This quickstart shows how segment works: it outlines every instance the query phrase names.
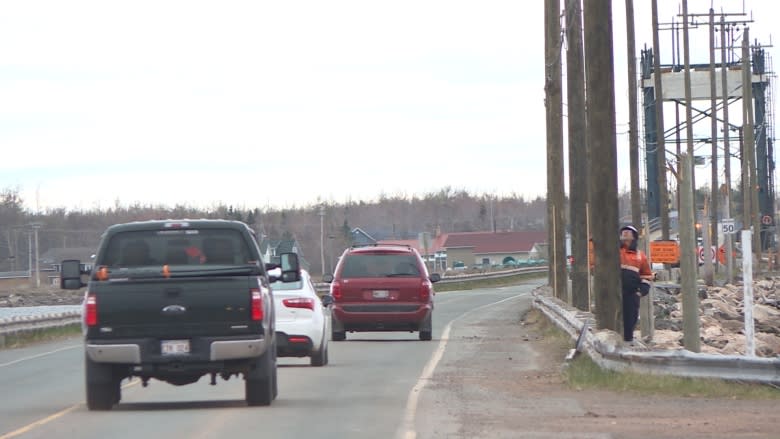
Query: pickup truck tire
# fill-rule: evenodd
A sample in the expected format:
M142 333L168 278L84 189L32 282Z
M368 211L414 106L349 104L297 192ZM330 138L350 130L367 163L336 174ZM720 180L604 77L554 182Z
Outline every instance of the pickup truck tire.
M275 347L266 350L266 352L256 360L255 368L246 373L245 380L245 398L249 406L269 406L274 398L274 390L276 378L275 374L276 370L273 355L274 355Z
M419 339L424 341L428 341L432 340L432 315L429 314L427 318L420 324Z
M95 362L86 357L85 360L85 377L87 406L89 410L108 411L121 399L121 379L115 378L112 366Z

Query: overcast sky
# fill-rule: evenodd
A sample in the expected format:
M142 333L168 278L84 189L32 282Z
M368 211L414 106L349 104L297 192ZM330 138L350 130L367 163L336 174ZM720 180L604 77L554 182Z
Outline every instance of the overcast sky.
M419 195L448 186L476 193L519 194L533 198L546 192L544 104L543 1L253 1L241 2L155 1L25 1L5 2L0 20L0 189L19 188L28 208L104 209L118 203L210 206L221 203L247 207L309 205L319 201L369 200L383 194ZM617 118L621 189L628 188L624 1L616 0L614 6ZM776 1L746 1L758 21L751 25L751 35L768 44ZM637 50L651 43L649 1L636 0ZM661 21L670 22L678 11L678 2L661 0ZM704 50L692 55L692 62L708 62L706 33L696 35ZM724 3L726 12L741 12L742 2L714 1L717 12ZM690 12L706 13L712 2L689 0Z

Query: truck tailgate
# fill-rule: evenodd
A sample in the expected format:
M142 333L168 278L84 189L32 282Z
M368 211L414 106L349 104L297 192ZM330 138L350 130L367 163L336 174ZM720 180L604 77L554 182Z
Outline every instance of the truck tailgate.
M200 277L189 280L179 278L175 284L163 279L98 282L92 284L89 293L95 296L97 308L97 325L90 329L90 338L116 338L196 336L225 336L258 333L262 331L261 322L251 320L251 288L258 289L257 278L250 276L219 276L207 278Z

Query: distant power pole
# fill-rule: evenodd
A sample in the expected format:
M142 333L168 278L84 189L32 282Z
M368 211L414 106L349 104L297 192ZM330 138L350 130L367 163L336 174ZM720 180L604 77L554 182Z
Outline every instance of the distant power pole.
M320 206L320 211L319 209L321 232L320 240L321 260L321 274L324 275L326 274L325 267L325 258L324 239L325 241L324 234L324 224L325 210L323 206Z
M563 158L562 105L561 31L560 22L560 0L545 0L545 72L547 148L547 186L548 248L549 282L552 286L556 297L562 300L568 300L567 286L568 284L565 260L565 220Z
M589 311L588 283L589 279L587 213L588 191L585 104L585 82L582 35L582 12L580 0L566 0L566 26L567 48L566 58L567 72L567 97L569 164L569 178L571 247L573 259L572 267L572 303L577 309Z
M587 104L587 141L591 156L598 159L590 160L589 179L589 204L593 206L591 220L595 259L594 289L596 302L595 311L598 328L618 331L621 294L621 284L619 267L617 185L617 158L615 128L615 112L612 10L611 1L597 0L584 0L584 34Z
M664 128L663 99L663 92L660 67L660 49L658 11L657 0L652 0L653 53L653 69L655 101L656 105L656 152L658 171L658 198L660 201L660 211L662 234L662 239L669 240L670 221L669 218L669 202L666 172L667 167L666 162Z
M637 81L635 47L635 29L633 0L625 0L626 8L627 50L627 55L628 67L627 71L628 79L629 129L629 154L630 168L631 202L632 222L634 226L639 228L642 220L639 172L639 147L637 103Z
M711 227L709 232L711 237L711 244L715 247L716 255L719 247L718 234L719 205L718 162L718 136L717 129L718 125L717 116L717 92L715 62L715 25L714 10L710 7L709 16L710 69L709 75L710 83L710 95L711 145ZM707 279L712 279L714 273L707 273ZM717 261L714 265L715 272L719 271Z
M729 107L728 103L729 95L727 77L726 35L725 24L725 17L721 15L720 27L721 37L721 81L724 123L723 124L724 158L724 178L726 186L725 201L725 214L727 218L733 219L733 209L731 205L731 159L730 144ZM733 280L732 234L725 234L727 280L730 284Z

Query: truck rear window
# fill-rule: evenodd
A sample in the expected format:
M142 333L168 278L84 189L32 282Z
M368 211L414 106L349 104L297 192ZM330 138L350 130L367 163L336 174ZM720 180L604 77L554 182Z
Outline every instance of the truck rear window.
M246 265L252 258L248 245L240 232L230 229L183 229L181 230L161 230L120 232L111 237L101 261L97 264L113 267L132 267L162 265Z

